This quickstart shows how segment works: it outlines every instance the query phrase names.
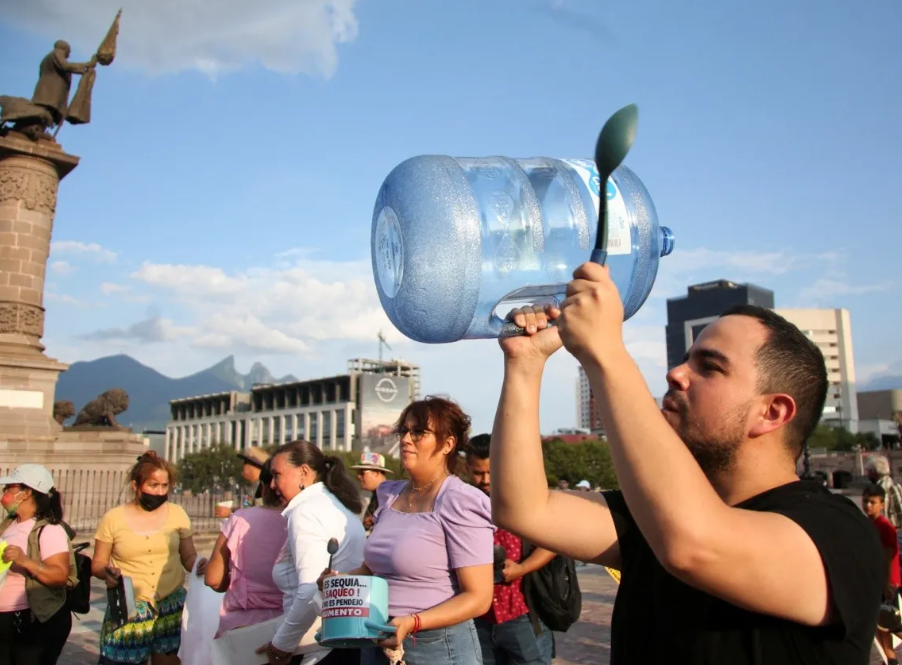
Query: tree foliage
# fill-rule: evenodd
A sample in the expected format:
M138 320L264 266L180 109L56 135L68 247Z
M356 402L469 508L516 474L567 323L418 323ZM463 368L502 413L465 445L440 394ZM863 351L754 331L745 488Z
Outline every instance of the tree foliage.
M209 447L197 452L185 455L178 463L178 471L182 490L197 494L208 490L212 492L221 492L230 490L237 484L246 484L240 474L243 463L237 456L233 446L226 444Z
M604 489L618 489L619 485L615 474L608 443L598 440L574 444L568 444L559 439L553 439L542 443L546 475L549 486L555 488L560 480L567 480L572 487L581 480L587 480L594 487L599 486Z
M881 446L880 440L872 433L862 433L854 434L844 428L835 428L821 423L808 439L809 448L815 449L820 448L830 451L853 451L859 445L868 450L878 450Z

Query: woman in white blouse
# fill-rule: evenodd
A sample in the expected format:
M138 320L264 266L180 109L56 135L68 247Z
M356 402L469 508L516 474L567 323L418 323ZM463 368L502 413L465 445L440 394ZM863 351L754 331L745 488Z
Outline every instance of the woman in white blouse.
M334 537L340 544L332 559L332 569L341 572L350 572L362 565L366 534L358 516L362 510L362 502L357 487L347 474L340 458L324 455L318 447L306 441L295 441L283 445L276 449L271 458L272 486L288 504L282 514L288 519L288 538L284 554L273 567L273 579L283 593L284 620L272 640L259 651L267 653L270 665L360 665L360 649L324 649L313 640L318 610L314 601L319 576L329 565L328 541Z

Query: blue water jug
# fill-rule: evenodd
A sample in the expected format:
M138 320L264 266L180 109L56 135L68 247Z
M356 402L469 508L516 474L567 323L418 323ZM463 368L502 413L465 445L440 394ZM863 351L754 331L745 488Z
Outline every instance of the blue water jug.
M445 343L463 339L500 337L506 316L512 308L533 304L560 304L575 267L589 260L595 241L601 180L592 160L539 158L454 158L447 156L418 156L402 162L387 176L379 192L373 215L371 243L373 270L380 301L391 322L410 339L428 343ZM674 240L670 229L658 226L654 205L644 185L631 170L621 164L606 184L605 201L608 207L608 264L624 304L627 319L643 305L654 283L660 258L672 252Z

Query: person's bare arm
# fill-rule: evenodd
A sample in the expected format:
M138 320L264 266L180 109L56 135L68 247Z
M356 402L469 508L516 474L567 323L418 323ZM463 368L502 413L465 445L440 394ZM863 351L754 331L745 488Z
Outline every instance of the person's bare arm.
M207 564L204 576L205 584L219 593L223 593L228 590L230 582L230 552L226 542L226 538L224 534L220 534L213 548L212 554Z
M547 328L532 337L509 338L501 341L505 353L504 382L493 429L490 450L492 481L491 497L493 518L498 525L545 549L582 561L592 561L614 568L621 568L620 554L613 519L603 496L596 493L572 494L548 490L541 444L539 418L539 401L541 381L546 359L561 346L557 328ZM514 316L514 322L521 326L527 321L521 312Z
M491 607L494 587L493 582L493 564L486 564L456 569L460 590L456 595L444 602L419 614L420 623L419 630L429 630L453 626L486 613ZM390 624L397 627L396 634L379 645L387 648L396 648L414 628L416 623L412 615L395 618Z
M536 547L528 557L521 562L515 562L509 559L505 561L503 572L505 582L508 583L540 569L552 561L557 555L552 551Z
M37 580L42 584L48 587L62 587L67 584L69 572L69 552L67 551L50 556L42 560L30 559L21 548L14 546L9 546L4 551L3 560L11 562L29 576Z
M91 563L91 568L92 576L104 581L108 587L115 587L121 574L118 568L113 567L109 565L112 552L113 544L107 542L95 539L95 543Z
M181 562L186 571L192 571L198 556L192 535L180 540L179 545L179 553ZM201 558L198 564L197 571L197 575L200 576L204 574L207 562L207 558Z

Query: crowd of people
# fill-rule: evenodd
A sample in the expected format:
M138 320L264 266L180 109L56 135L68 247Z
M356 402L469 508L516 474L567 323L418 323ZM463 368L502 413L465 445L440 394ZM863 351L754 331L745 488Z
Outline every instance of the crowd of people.
M305 440L286 443L268 455L245 453L246 478L259 484L251 506L219 511L225 520L209 561L198 556L187 514L167 499L176 474L167 461L147 452L131 472L132 500L107 512L96 531L91 573L113 588L130 577L138 607L134 618L114 623L108 609L100 636L101 664L177 665L186 575L192 574L223 596L216 639L250 626L268 626L272 637L256 651L270 665L404 664L408 665L551 664L555 637L527 586L562 558L603 565L621 572L611 629L610 663L867 664L875 634L892 660L892 632L902 633L902 622L891 621L899 587L897 521L897 487L875 467L861 508L795 473L802 446L819 421L828 387L823 355L800 330L772 311L748 305L730 310L702 330L680 366L670 369L663 409L658 409L624 343L622 303L606 268L588 263L577 270L561 308L520 308L510 316L527 334L503 339L504 380L492 433L469 437L470 419L454 401L434 396L408 405L396 424L405 479L393 479L379 455L363 454L355 485L343 463ZM65 594L73 575L72 551L54 481L43 467L25 464L0 482L7 514L0 535L8 544L1 558L14 564L0 592L0 665L54 665L71 627ZM584 366L601 412L620 489L597 492L548 489L539 432L539 396L545 362L563 346ZM335 575L375 575L388 582L390 623L395 632L369 647L330 649L317 642L323 583ZM368 508L361 499L360 486L375 494Z

